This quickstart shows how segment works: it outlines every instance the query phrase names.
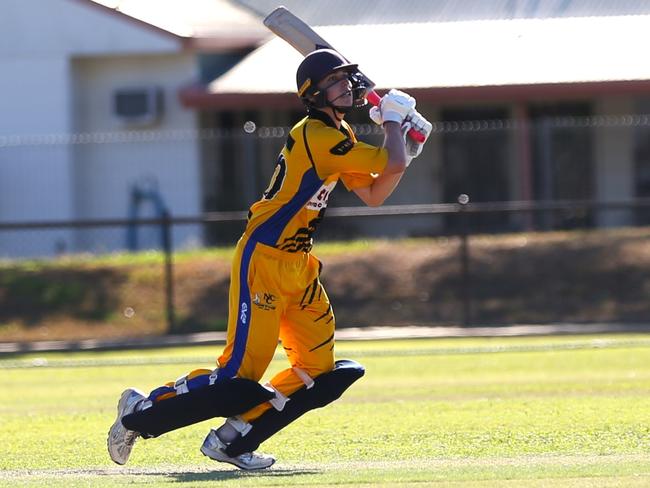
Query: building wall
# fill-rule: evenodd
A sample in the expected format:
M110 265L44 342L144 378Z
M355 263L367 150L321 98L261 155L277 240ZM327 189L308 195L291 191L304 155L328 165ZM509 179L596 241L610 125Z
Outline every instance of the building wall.
M26 140L25 136L37 133L43 134L66 133L70 128L69 95L69 73L67 61L62 57L46 58L37 57L24 59L0 58L0 93L9 95L0 98L0 135L4 136L4 143L0 147L0 221L43 219L43 209L48 209L48 218L55 219L70 218L72 210L68 196L72 193L69 150L65 147L58 147L45 153Z
M74 217L71 196L74 192L70 148L60 145L46 148L29 141L27 136L35 134L63 134L69 131L71 122L70 107L70 74L68 60L62 55L48 55L37 53L16 57L4 52L0 58L0 94L0 137L4 136L5 143L0 145L0 221L66 220ZM24 233L0 233L0 256L35 255L54 252L56 247L71 240L71 232L65 228L48 232L46 237L25 237Z
M66 220L80 217L123 216L124 197L112 187L115 177L89 176L93 163L101 167L104 149L97 152L69 144L69 135L75 131L112 130L119 128L105 119L107 98L103 95L109 84L127 83L142 79L160 81L167 89L170 127L193 127L194 114L181 113L172 91L196 75L190 55L182 53L180 40L170 35L127 20L117 15L76 0L3 0L3 10L0 16L0 91L3 95L0 99L0 221ZM85 249L79 233L64 229L36 233L12 231L0 233L0 256L29 256L48 255L61 250ZM168 160L174 159L174 164L162 162L158 165L164 185L173 179L191 192L196 190L196 152L187 149L188 144L178 144L167 149ZM195 198L172 199L172 210L196 212ZM138 172L136 168L119 169L113 164L113 173L128 176ZM122 146L110 161L129 161ZM96 66L109 65L118 72L92 68L93 58ZM92 155L84 164L80 164L80 152ZM90 87L86 83L98 83L97 89ZM93 77L93 70L99 70L100 77ZM99 79L102 75L110 79L105 82ZM184 177L195 182L191 186ZM85 68L82 59L89 60ZM117 63L110 58L121 58Z
M112 218L127 218L130 211L130 195L134 185L157 190L173 216L198 215L201 211L200 164L199 141L196 136L197 116L195 112L181 107L177 95L178 89L195 75L197 68L194 56L190 53L180 54L75 59L74 63L75 119L74 133L106 134L104 143L78 144L74 146L75 189L75 217L81 219ZM156 87L162 90L164 100L162 114L158 122L142 126L130 124L114 114L113 98L116 88ZM117 249L124 246L124 233L87 230L76 233L76 250ZM174 231L175 246L197 245L201 240L200 230L194 226L185 226ZM140 216L156 216L150 202L141 207ZM144 228L143 234L155 234L153 241L145 244L155 246L157 231Z

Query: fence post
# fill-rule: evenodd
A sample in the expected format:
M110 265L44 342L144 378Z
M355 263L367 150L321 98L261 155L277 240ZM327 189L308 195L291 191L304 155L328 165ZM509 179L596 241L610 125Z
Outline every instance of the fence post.
M471 312L471 296L470 281L469 258L468 231L468 216L466 210L466 205L470 202L468 194L460 194L457 200L460 205L459 213L460 223L460 233L461 245L460 249L461 271L460 290L462 305L462 325L466 327L471 325L472 321Z
M172 253L173 251L172 247L171 230L172 225L169 211L164 208L162 215L162 239L164 258L165 299L166 311L167 329L168 333L174 332L175 326L174 295L174 286Z

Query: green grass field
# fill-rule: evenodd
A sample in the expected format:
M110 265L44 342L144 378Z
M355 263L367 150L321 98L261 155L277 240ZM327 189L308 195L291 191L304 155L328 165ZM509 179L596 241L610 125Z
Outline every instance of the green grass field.
M207 422L137 444L126 468L111 463L105 448L106 433L114 418L116 402L123 388L134 385L146 391L195 367L209 367L219 347L206 347L110 352L57 353L0 357L2 400L0 404L0 486L82 486L103 487L140 485L159 486L319 486L630 487L650 486L650 336L646 335L338 342L338 356L352 358L365 365L368 373L337 402L303 417L263 445L263 450L279 457L276 465L266 472L245 473L204 458L198 449L211 424ZM286 361L278 354L268 374L285 367Z

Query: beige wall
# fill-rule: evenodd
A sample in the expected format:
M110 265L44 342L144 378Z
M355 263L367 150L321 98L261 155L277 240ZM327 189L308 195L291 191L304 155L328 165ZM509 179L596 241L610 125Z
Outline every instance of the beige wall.
M128 216L130 188L135 184L154 182L173 216L198 215L201 211L200 143L197 137L197 114L181 105L177 96L178 90L197 74L194 55L188 53L162 55L105 57L101 58L76 59L73 65L75 100L74 108L75 120L74 133L106 134L106 143L75 144L75 184L76 194L75 209L77 218L123 218ZM133 87L159 87L162 91L164 100L162 113L158 122L147 125L132 125L117 117L113 109L113 96L116 89ZM77 246L81 249L93 249L100 244L108 249L122 246L124 238L117 233L107 237L94 231L78 232ZM174 234L176 246L195 245L201 242L201 234L198 228L188 226L177 229Z

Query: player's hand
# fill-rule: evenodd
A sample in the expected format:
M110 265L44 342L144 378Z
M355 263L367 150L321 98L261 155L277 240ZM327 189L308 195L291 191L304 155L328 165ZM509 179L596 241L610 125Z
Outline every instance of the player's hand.
M378 125L381 126L383 125L383 119L382 117L380 108L377 106L373 106L372 108L371 106L369 113L369 117L372 121L373 122Z
M432 130L432 124L423 117L418 112L414 110L412 114L405 120L401 127L402 132L405 138L405 145L407 157L407 167L413 159L420 155L424 144L428 138ZM424 135L424 141L419 142L407 136L408 133L411 128Z
M379 107L382 119L382 123L389 122L398 122L400 125L415 108L416 102L414 98L407 94L399 90L391 89L381 100Z
M391 98L398 101L395 103L404 103L406 106L405 112L408 114L415 109L415 98L404 92L399 90L392 89L380 100ZM373 122L378 125L384 125L384 118L382 115L382 104L380 101L379 107L371 107L368 115ZM406 118L406 114L402 119Z

